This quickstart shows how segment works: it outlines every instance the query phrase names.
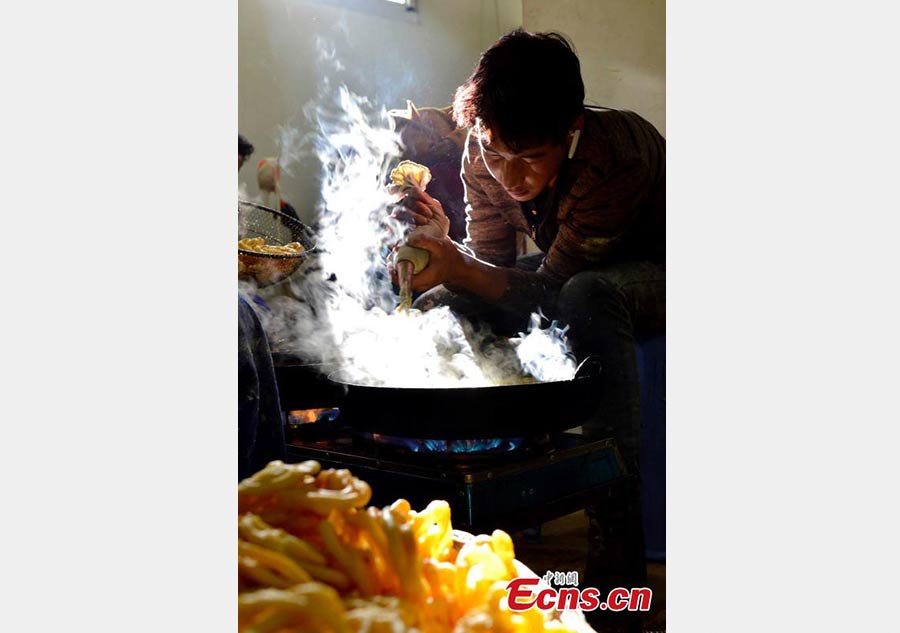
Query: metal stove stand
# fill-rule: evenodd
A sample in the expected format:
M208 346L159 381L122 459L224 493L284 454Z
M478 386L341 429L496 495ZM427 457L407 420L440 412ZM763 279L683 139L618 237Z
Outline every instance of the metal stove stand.
M348 432L332 437L310 438L310 434L288 431L287 461L293 462L314 459L325 468L346 468L370 484L373 490L372 505L387 506L398 498L406 498L415 509L422 509L433 499L444 499L451 505L453 526L478 533L500 528L512 533L582 509L624 480L625 474L619 454L612 440L588 441L578 434L564 433L552 435L544 451L500 453L454 460L450 455L414 453L406 454L353 439Z

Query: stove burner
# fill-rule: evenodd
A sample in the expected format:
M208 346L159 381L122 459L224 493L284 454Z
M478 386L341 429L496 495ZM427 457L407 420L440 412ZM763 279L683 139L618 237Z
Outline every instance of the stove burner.
M335 408L312 408L314 409L293 410L286 412L286 424L291 426L304 424L333 422L339 416L339 409Z
M389 445L396 448L415 453L454 454L491 454L512 452L522 447L529 439L524 437L512 438L478 439L445 440L441 439L425 439L394 437L375 433L364 433L360 436L377 443Z

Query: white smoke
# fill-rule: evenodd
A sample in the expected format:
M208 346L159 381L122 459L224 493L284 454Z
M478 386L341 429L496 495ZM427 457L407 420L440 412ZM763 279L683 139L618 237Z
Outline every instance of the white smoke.
M358 304L367 308L375 305L389 311L394 305L393 295L385 267L385 257L391 243L401 235L404 227L397 221L390 218L387 209L393 200L384 186L392 160L400 153L400 141L384 108L376 113L366 99L352 94L344 85L338 89L336 104L322 106L323 101L307 107L305 113L314 120L317 129L316 154L322 166L320 223L319 232L320 261L327 273L335 275L343 291Z
M304 140L298 128L290 125L284 125L277 128L278 164L283 174L294 175L293 168L295 164L299 163L304 156Z
M555 320L546 328L540 328L542 315L532 312L528 333L511 340L524 372L543 382L569 380L574 376L576 369L574 356L570 353L566 335L568 327L560 328Z

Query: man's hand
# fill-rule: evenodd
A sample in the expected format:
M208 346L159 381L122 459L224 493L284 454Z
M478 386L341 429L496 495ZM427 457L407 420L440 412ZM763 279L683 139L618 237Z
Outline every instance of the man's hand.
M407 241L407 245L419 248L429 252L429 262L426 268L412 277L412 289L416 291L424 291L444 283L453 283L458 277L465 264L466 257L449 237L436 238L429 235L414 232ZM398 284L396 271L390 268L391 276L394 283Z
M444 211L440 202L421 189L411 189L400 202L406 208L402 216L413 221L417 227L429 227L425 230L434 237L447 237L449 233L450 222ZM401 215L395 212L394 217Z

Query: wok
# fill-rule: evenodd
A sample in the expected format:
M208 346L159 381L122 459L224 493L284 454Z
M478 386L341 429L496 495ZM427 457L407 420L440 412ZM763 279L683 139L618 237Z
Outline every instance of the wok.
M572 380L503 386L450 388L405 388L361 385L343 381L338 371L328 375L331 382L346 389L346 395L340 405L342 421L356 430L399 437L430 439L480 439L514 437L560 432L579 425L590 417L598 406L596 395L600 366L596 358L590 357L582 362Z
M328 380L328 375L337 369L337 365L308 362L287 353L273 351L272 356L282 411L337 407L346 394L346 386Z

